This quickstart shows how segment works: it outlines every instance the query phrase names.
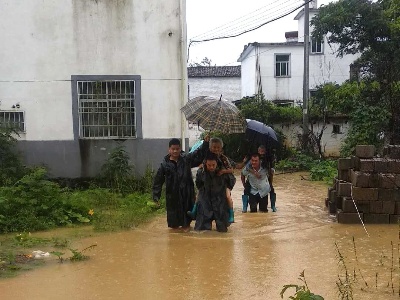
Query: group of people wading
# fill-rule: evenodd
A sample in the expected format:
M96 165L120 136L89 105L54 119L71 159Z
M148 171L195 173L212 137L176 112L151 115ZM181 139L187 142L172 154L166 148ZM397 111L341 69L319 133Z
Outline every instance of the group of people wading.
M153 188L153 200L159 205L163 185L165 184L167 219L168 227L175 229L181 228L189 231L191 221L195 220L194 230L212 230L212 221L215 221L216 229L221 232L226 232L230 224L234 222L234 213L231 192L236 182L233 169L242 169L242 183L245 189L243 197L243 212L247 212L247 207L250 206L250 212L257 212L257 206L260 212L268 212L268 193L273 192L272 182L273 176L273 158L266 156L265 146L260 146L257 153L253 153L250 157L246 158L240 163L235 163L223 154L223 141L219 138L210 138L206 136L201 146L193 152L186 153L182 151L180 140L175 138L170 139L168 153L163 159L154 179ZM196 196L191 168L199 167L196 174L195 182L198 191ZM274 199L271 194L271 209L276 212Z

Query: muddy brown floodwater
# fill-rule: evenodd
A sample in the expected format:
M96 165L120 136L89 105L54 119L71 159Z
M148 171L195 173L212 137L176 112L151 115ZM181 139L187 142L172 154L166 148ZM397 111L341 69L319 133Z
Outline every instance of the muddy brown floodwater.
M17 277L0 281L0 300L91 299L230 299L281 299L279 294L284 284L299 283L298 276L304 269L308 285L313 293L322 295L326 300L339 299L336 284L339 275L345 275L339 263L335 242L344 258L349 273L353 274L355 269L357 281L353 283L354 299L399 299L399 260L398 255L399 231L397 225L367 225L368 236L361 225L345 225L336 223L327 213L324 207L324 199L327 193L327 185L301 180L300 173L276 175L275 180L278 213L241 214L241 198L242 188L239 180L233 192L235 207L236 221L226 234L215 232L173 232L167 228L165 215L140 228L125 232L98 235L80 240L75 247L80 249L92 244L98 244L89 254L91 259L84 262L59 264L54 257L42 268L25 273ZM354 253L353 237L356 245L357 260ZM293 293L289 289L285 300Z

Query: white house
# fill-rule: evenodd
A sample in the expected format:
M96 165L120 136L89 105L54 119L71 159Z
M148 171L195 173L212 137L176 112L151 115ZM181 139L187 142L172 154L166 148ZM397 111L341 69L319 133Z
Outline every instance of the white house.
M0 5L0 58L0 124L19 127L20 134L18 145L28 166L42 164L48 167L52 177L83 177L96 175L112 149L118 144L125 145L137 173L143 172L147 165L157 166L167 152L169 138L186 136L186 121L180 111L187 99L186 32L186 0L123 0L119 1L99 0L31 0L27 1L1 0Z
M201 66L197 67L188 67L189 98L190 99L199 96L209 96L218 97L222 96L225 100L233 101L241 99L241 66Z
M242 96L251 96L262 91L267 99L278 104L286 104L301 103L303 96L304 47L304 8L293 18L298 21L298 30L291 32L285 32L286 42L276 43L250 43L245 47L238 60L241 64L242 72ZM335 45L328 45L326 38L322 41L310 40L309 73L310 92L319 85L329 82L335 82L340 84L349 79L350 71L350 65L359 56L353 55L347 55L342 58L336 57L335 50ZM310 20L318 13L317 4L317 0L310 2Z
M218 98L222 95L223 98L229 101L234 101L241 98L241 66L199 66L197 67L188 67L188 82L189 86L188 93L190 99L200 96L209 96ZM202 132L203 132L202 128L192 122L188 122L188 129L189 145L191 146L199 139Z

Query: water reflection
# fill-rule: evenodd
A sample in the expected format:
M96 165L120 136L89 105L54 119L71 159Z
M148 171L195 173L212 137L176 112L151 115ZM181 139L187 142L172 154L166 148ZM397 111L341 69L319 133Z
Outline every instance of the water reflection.
M0 280L0 300L34 299L172 299L280 299L279 293L284 284L294 283L299 284L298 276L303 269L311 290L327 299L337 299L336 281L343 270L338 267L338 253L335 242L344 258L349 273L358 275L354 286L355 299L398 299L398 294L392 295L392 282L396 292L399 288L398 247L398 227L393 225L368 225L369 238L361 225L344 225L333 222L324 209L324 201L327 191L327 186L302 180L299 174L276 175L277 213L241 214L241 189L238 185L233 192L236 214L236 221L225 235L215 231L200 233L195 232L177 233L166 228L165 216L136 230L121 233L103 234L80 240L73 248L81 249L93 244L99 245L88 253L92 258L86 262L58 264L55 258L43 268L29 272L16 278ZM393 243L393 260L391 240Z

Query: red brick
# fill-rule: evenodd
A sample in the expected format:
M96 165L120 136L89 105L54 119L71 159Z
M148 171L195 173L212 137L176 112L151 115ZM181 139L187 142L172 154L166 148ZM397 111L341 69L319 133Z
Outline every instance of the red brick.
M329 213L332 214L336 214L337 210L336 202L328 201L328 205Z
M396 188L399 188L400 186L400 174L394 174L395 178L395 182Z
M375 146L373 145L357 145L355 149L355 153L357 157L364 158L371 158L374 156L375 152Z
M400 190L396 189L378 189L378 200L385 201L400 201Z
M347 170L351 168L353 168L352 159L350 158L339 158L338 161L338 170Z
M387 159L383 158L374 158L374 171L377 173L388 173L388 163Z
M352 199L353 198L343 197L342 198L342 211L345 212L350 212L352 213L357 212L356 207L355 209L354 203Z
M363 188L352 186L352 195L353 199L358 201L359 200L373 201L378 199L378 189L376 188Z
M371 187L375 188L379 187L379 174L375 173L371 173L369 177L369 184L368 182L369 187Z
M364 214L364 223L369 224L389 224L390 219L389 218L389 214Z
M396 188L396 179L394 175L392 174L378 174L379 178L379 187L382 188L392 189Z
M351 183L343 182L339 182L338 187L339 185L338 192L338 196L351 196Z
M355 201L356 203L357 208L360 213L365 213L365 214L370 212L370 202L372 201Z
M392 201L383 201L382 204L382 213L387 214L394 214L395 212L395 206L396 202Z
M363 159L353 156L352 159L354 167L354 170L358 171L367 172L373 172L374 170L374 164L375 164L373 159Z
M400 219L400 215L390 215L389 218L390 224L399 224Z
M359 167L359 171L364 172L373 172L374 170L375 164L373 159L360 159Z
M360 218L363 219L363 215L361 212L360 216L356 213L348 213L340 211L337 213L337 217L338 223L347 224L357 224L361 223Z
M382 207L383 201L371 201L370 204L370 213L375 214L381 214L382 212Z
M393 173L398 174L400 173L400 160L398 159L388 159L388 168L387 172L389 173Z
M337 191L333 189L329 191L329 193L328 197L330 202L336 202L337 192Z
M350 179L349 170L338 170L338 179L341 180L348 182L350 181Z
M396 145L390 145L384 148L384 154L390 158L393 159L400 159L400 146Z
M363 173L358 171L354 171L353 169L350 170L351 182L352 184L357 187L369 187L369 177L370 177L369 173Z
M337 196L336 199L336 206L338 209L342 209L342 198L341 196Z

